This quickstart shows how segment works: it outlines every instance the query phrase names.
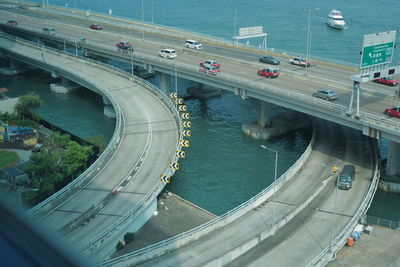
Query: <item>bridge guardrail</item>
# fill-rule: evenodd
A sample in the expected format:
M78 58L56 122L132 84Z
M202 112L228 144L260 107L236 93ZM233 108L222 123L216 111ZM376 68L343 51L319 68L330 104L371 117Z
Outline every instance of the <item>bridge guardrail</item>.
M175 236L130 253L125 254L119 257L102 262L99 266L111 266L118 263L129 264L133 263L128 261L152 251L157 254L160 255L164 254L183 245L191 240L196 240L209 231L218 229L242 216L250 210L264 202L270 196L269 192L273 191L274 186L278 187L289 181L293 173L295 173L302 165L302 164L308 157L310 155L315 143L315 130L314 130L312 139L305 151L295 163L272 184L247 201L218 217L199 226Z
M206 77L213 81L218 81L217 79L223 78L228 81L233 81L237 83L241 86L253 90L256 88L265 90L267 89L273 92L290 97L299 99L318 106L323 107L340 114L346 113L349 109L347 107L331 103L323 103L327 101L316 100L314 97L304 95L299 93L293 92L274 86L272 86L255 82L224 73L219 73L218 75L211 77ZM170 62L169 60L164 59L154 56L142 54L135 52L132 55L128 53L120 53L125 50L118 50L115 46L111 47L108 45L95 43L86 40L85 45L90 45L93 49L98 48L96 49L102 48L112 52L116 55L123 56L121 55L132 56L132 60L136 59L146 60L143 62L148 62L162 66L170 66L171 72L176 66L179 71L189 73L189 74L198 73L198 68L195 66L183 63ZM392 120L364 112L360 111L360 119L364 122L366 126L382 126L383 128L388 127L396 131L400 131L400 123L397 123ZM69 40L78 44L77 40ZM40 34L40 31L35 31ZM56 36L52 38L58 38ZM203 79L204 75L202 75Z
M400 228L400 221L394 221L377 217L365 214L364 214L361 221L362 221L363 224L369 224L381 226L389 228L394 229Z
M379 163L376 157L378 150L376 140L371 140L371 145L373 149L374 161L374 173L370 185L369 189L365 195L362 202L354 215L351 219L337 236L328 247L327 247L316 257L312 261L306 265L307 267L318 266L325 266L329 262L335 259L337 251L344 246L352 232L370 206L378 185L380 174Z
M83 187L88 181L82 181L87 180L95 176L98 172L101 165L109 159L112 152L116 151L116 144L119 142L122 135L123 128L123 114L118 104L113 96L106 91L102 91L110 100L116 110L117 118L116 129L110 142L106 149L98 159L83 173L77 178L65 187L44 201L40 203L28 211L27 214L31 215L38 212L46 205L62 196L65 196L69 189L70 191L67 197L73 194L78 189ZM113 72L128 79L133 80L137 83L146 88L151 92L159 97L167 106L173 115L178 125L179 131L179 140L181 133L181 121L177 110L167 95L155 86L148 82L136 76L134 76L122 70L110 65L93 60L74 55L72 55L85 61L89 61L94 64L99 65L108 70L112 69ZM26 45L28 44L37 48L39 47L43 49L43 47L33 42L29 42L25 40L5 33L4 36L10 39L15 40ZM58 53L61 51L47 46L46 50L52 51ZM165 173L172 176L174 172L168 168ZM178 159L175 154L170 161L177 161ZM181 149L178 139L177 151ZM71 55L65 52L61 52L62 55ZM72 193L71 189L75 189ZM154 189L150 192L154 193ZM154 186L157 188L160 186Z
M316 101L314 98L297 93L258 83L253 82L243 79L238 78L231 75L223 73L217 76L220 77L225 78L229 80L233 80L239 83L241 83L247 86L254 86L256 85L261 88L270 90L275 93L279 93L287 96L292 97L296 96L297 101L299 98L308 102L312 102L313 104L321 106L330 110L334 110L337 112L342 114L347 111L346 107L336 104L331 103L327 103L324 101ZM367 125L371 125L371 120L377 124L384 124L387 126L391 126L392 128L399 129L399 123L383 118L364 112L360 112L360 119L366 121ZM189 67L184 64L179 64L180 70L187 68L193 71L195 67L191 66ZM140 56L145 57L144 54ZM175 62L173 65L177 65ZM217 79L215 77L211 79ZM166 61L162 63L166 63ZM167 64L173 64L169 63ZM197 67L196 70L197 73Z
M83 10L78 8L67 8L60 6L50 5L49 8L40 10L43 12L51 12L84 19L96 17L96 20L100 23L112 24L120 27L140 31L147 33L168 36L183 40L190 39L195 39L203 43L213 43L229 47L237 47L255 49L253 50L265 51L258 46L240 43L236 45L233 41L220 37L213 36L202 33L190 31L190 32L171 26L166 26L152 23L150 24L136 19L102 13L90 10L89 16L86 15L87 10ZM331 59L318 56L308 55L308 59L312 59L320 61L334 63L340 65L349 66L354 68L358 68L358 64L344 61ZM305 54L296 52L273 48L268 48L267 51L289 56L298 56L307 57Z

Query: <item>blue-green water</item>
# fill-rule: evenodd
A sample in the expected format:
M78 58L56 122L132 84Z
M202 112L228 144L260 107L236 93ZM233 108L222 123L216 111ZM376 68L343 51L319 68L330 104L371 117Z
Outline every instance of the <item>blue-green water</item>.
M289 0L275 1L256 0L251 2L242 0L198 1L176 0L168 1L168 9L164 1L156 0L145 0L144 5L144 21L185 29L230 40L236 28L262 25L268 34L268 47L305 54L309 10L311 10L312 45L311 55L355 63L359 63L359 52L362 45L362 35L390 30L399 30L400 24L398 17L399 5L392 1L387 0L377 1L367 0L356 2L311 0L306 2ZM187 158L181 161L181 170L174 176L168 189L190 201L216 214L220 214L243 202L263 189L273 181L274 154L260 148L262 144L279 151L278 174L284 172L301 154L308 142L308 132L300 131L266 142L257 141L244 136L241 131L241 124L256 120L256 103L250 100L245 101L229 93L225 93L220 97L201 102L197 100L187 101L193 124L191 146L187 152ZM14 96L29 91L36 91L45 101L45 106L38 112L44 117L55 124L79 136L85 137L103 133L108 140L113 131L114 122L103 115L101 98L90 92L68 95L60 95L49 92L48 85L49 79L47 74L35 72L27 75L8 78L0 77L0 86L10 88L9 96ZM51 4L75 6L81 9L106 13L111 8L114 15L142 20L142 0L101 1L85 0L68 1L50 0ZM378 191L370 210L369 214L400 221L400 195L390 194ZM324 24L328 13L333 8L341 10L348 25L347 29L340 31L328 27ZM179 79L178 84L181 92L190 85L189 81ZM250 44L258 44L260 40L251 40ZM398 58L398 51L394 57Z

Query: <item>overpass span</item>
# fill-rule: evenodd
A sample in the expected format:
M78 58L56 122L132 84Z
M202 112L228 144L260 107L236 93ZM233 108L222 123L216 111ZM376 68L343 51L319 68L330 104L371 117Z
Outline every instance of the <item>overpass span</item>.
M118 57L128 62L133 61L144 66L150 71L157 71L172 74L175 67L178 71L179 75L203 83L208 83L229 90L233 91L239 95L253 97L304 112L314 116L337 122L361 130L366 134L374 136L378 135L374 130L379 130L386 138L394 140L397 135L398 123L379 114L384 103L391 103L390 94L371 95L372 89L368 88L368 93L363 96L370 102L363 107L360 120L346 116L347 109L345 103L348 98L348 93L350 89L345 86L346 82L339 77L339 81L333 80L327 76L322 75L325 71L343 74L343 70L329 66L324 66L316 71L308 70L311 75L303 76L301 70L290 66L285 69L283 79L272 81L254 80L255 67L260 65L251 60L238 60L233 57L218 57L227 69L223 68L224 73L217 76L200 76L196 66L200 60L207 56L216 56L211 54L182 50L182 61L173 64L167 61L158 59L161 65L156 64L157 60L154 56L158 51L157 45L146 42L143 46L143 53L123 54L119 52ZM337 104L328 103L309 97L312 91L328 85L338 89L343 96ZM102 42L102 49L112 50L113 55L116 51L112 42L98 34L96 42ZM96 46L97 44L88 42L88 45ZM103 50L103 56L110 52ZM100 54L101 50L93 50ZM58 36L50 39L57 40ZM146 48L150 51L146 55ZM153 49L149 45L154 45ZM237 77L238 73L241 77Z
M266 66L256 62L261 52L248 51L239 47L234 49L225 43L207 39L208 45L201 52L182 48L182 37L185 33L169 32L151 32L153 26L148 26L152 36L146 31L146 39L141 39L139 35L132 37L132 33L139 33L137 29L133 30L118 21L112 24L110 16L108 21L110 25L101 31L94 31L89 29L83 16L78 20L73 20L67 15L58 13L46 17L46 23L56 28L58 33L54 36L49 36L41 33L43 19L39 16L27 17L23 15L25 11L5 11L1 11L3 15L21 21L20 26L12 28L1 24L2 29L9 31L29 34L47 42L59 43L61 47L65 41L75 45L78 36L83 34L88 37L86 42L78 44L83 50L89 53L120 60L145 68L149 72L162 73L172 76L176 74L180 77L230 91L242 97L252 97L340 124L362 131L366 135L376 137L382 137L396 142L399 137L400 123L398 119L390 118L383 114L385 107L394 105L399 101L394 95L394 90L376 84L370 83L363 85L363 91L361 95L361 111L359 119L345 114L352 114L348 107L352 85L349 77L357 70L329 63L314 61L315 65L307 69L307 74L303 68L287 64L287 55L280 55L282 75L276 79L269 79L261 78L256 75L257 69ZM198 71L198 62L208 58L214 58L219 60L222 65L222 72L216 76L206 75ZM316 89L324 89L328 87L337 90L340 98L334 103L328 103L323 100L310 97ZM178 51L178 57L173 60L168 60L157 57L158 50L170 46ZM115 47L115 43L121 40L127 40L133 42L135 49L134 53L122 53ZM168 33L173 36L166 37Z
M113 230L112 226L131 231L140 227L156 208L156 198L166 183L160 182L160 174L172 175L172 171L169 167L169 162L176 160L176 150L179 149L180 123L179 117L168 97L158 92L156 88L139 79L106 66L42 47L1 34L0 51L9 57L38 66L46 70L55 71L64 77L106 96L114 105L117 117L116 130L108 147L98 160L83 174L62 190L31 210L39 222L66 236L67 241L74 243L74 247L84 247L85 251L90 250L89 244L105 231ZM103 248L98 258L103 258L111 253L115 247L115 243L111 241L120 239L123 232L117 233L114 228L114 236L105 242L102 235ZM117 188L120 192L114 196L111 192Z
M104 262L100 266L266 266L287 266L324 265L334 257L336 251L343 246L347 238L358 222L361 216L368 208L376 188L379 175L376 157L376 142L364 136L358 131L324 122L316 123L317 133L312 142L300 159L285 173L277 181L276 197L274 202L273 194L274 188L270 186L248 201L223 215L194 229L147 247ZM331 166L338 165L341 169L345 163L356 165L356 180L351 191L335 190L335 176L331 172ZM276 219L274 226L271 221L275 208ZM351 143L356 137L360 142Z

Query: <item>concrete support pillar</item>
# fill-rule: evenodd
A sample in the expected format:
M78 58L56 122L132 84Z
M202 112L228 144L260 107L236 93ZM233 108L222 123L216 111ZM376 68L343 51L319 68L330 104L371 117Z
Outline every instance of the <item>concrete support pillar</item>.
M10 70L15 71L13 70L18 70L20 67L20 63L17 61L13 59L10 59L9 62Z
M70 85L73 83L71 81L63 77L61 77L61 85L66 86Z
M18 74L26 70L28 68L18 61L13 59L9 59L9 63L8 67L4 67L0 68L0 74L10 76Z
M257 122L259 127L263 128L268 127L269 127L271 123L271 118L270 120L271 114L271 104L267 102L263 101L260 101L260 107L259 111L258 120Z
M390 141L389 144L388 155L386 168L386 172L388 176L400 175L400 143L395 143L397 142Z
M52 78L59 78L60 76L56 71L52 70L51 73Z
M75 92L81 89L81 87L73 82L63 77L61 77L61 82L59 83L51 83L50 85L50 89L52 92L65 94ZM53 72L52 75L54 78Z
M106 96L102 95L103 103L106 105L111 105L111 102L110 101Z
M160 73L160 89L167 94L170 92L171 88L171 76L168 74L164 73Z

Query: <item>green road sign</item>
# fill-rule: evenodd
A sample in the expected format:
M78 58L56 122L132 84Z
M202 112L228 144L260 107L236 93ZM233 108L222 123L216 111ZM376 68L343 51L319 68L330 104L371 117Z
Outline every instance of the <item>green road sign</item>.
M391 62L394 48L394 42L389 42L387 43L379 44L377 45L367 46L363 48L361 67L361 68L376 65L378 64L389 63Z

